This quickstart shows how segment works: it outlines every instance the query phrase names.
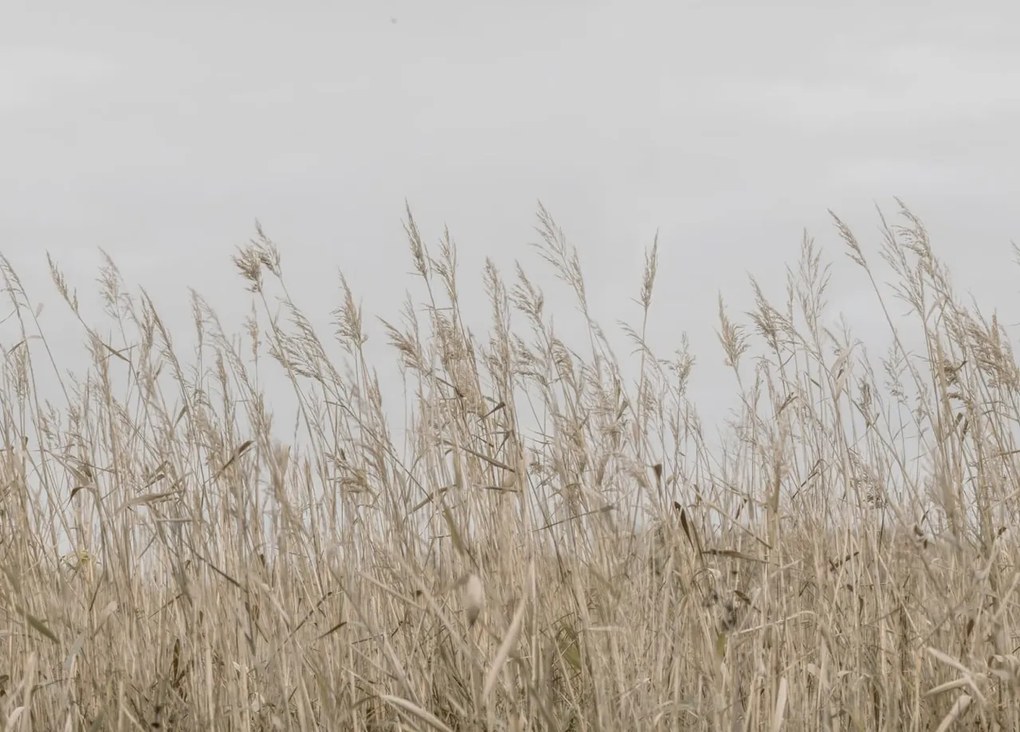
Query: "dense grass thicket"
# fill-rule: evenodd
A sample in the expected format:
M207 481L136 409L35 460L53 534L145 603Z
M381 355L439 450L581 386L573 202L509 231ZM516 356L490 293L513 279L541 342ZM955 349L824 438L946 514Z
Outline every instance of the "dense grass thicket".
M4 345L0 427L0 715L4 729L459 730L842 729L847 730L1020 729L1016 521L1020 483L1020 371L1002 326L956 295L921 223L904 207L874 245L864 245L836 218L845 255L836 257L872 293L888 318L888 353L874 358L851 333L828 331L825 305L829 268L808 240L781 302L771 303L755 284L753 311L741 316L718 303L719 350L698 360L730 365L741 408L721 441L707 438L686 391L695 360L684 347L665 360L649 348L644 331L655 296L657 250L650 249L638 298L645 320L623 332L629 346L620 358L591 314L577 254L545 210L539 211L537 252L572 292L588 329L565 340L553 329L542 291L521 267L508 278L490 264L482 273L489 303L462 303L456 281L456 250L447 236L429 248L408 212L406 225L416 280L401 322L378 326L401 365L407 390L384 397L365 349L367 324L345 282L332 335L318 335L288 295L277 248L261 231L234 261L258 308L241 335L226 334L201 298L194 298L195 350L181 354L146 294L130 294L111 262L99 278L110 321L90 323L56 262L50 265L57 291L79 318L93 361L77 378L55 360L14 269L0 257L0 273L22 333ZM299 435L281 442L261 373L286 373L299 409ZM462 313L485 304L491 327L481 339L468 334ZM407 425L388 419L389 404L407 398ZM60 398L45 400L36 381L46 372Z

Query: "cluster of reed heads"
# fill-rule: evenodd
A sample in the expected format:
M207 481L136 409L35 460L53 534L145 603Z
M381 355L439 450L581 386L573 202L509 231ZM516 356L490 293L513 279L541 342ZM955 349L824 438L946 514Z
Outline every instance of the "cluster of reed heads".
M904 206L871 247L834 216L844 266L872 293L889 328L866 341L830 327L825 298L832 268L808 238L778 303L752 280L754 308L739 317L719 301L719 351L700 358L732 369L736 408L720 431L708 433L687 391L696 363L685 342L664 359L647 342L658 264L657 245L646 254L636 323L608 335L592 317L578 254L544 208L539 210L536 252L572 295L585 328L557 333L542 290L520 265L509 280L489 261L481 272L491 323L483 339L469 333L457 281L456 249L448 234L429 248L409 211L405 222L416 281L398 322L367 320L343 278L331 336L323 339L289 294L278 248L261 230L234 258L254 306L241 334L228 334L202 297L193 295L194 344L181 350L144 291L131 292L109 259L98 278L106 325L94 325L56 262L49 263L57 291L80 325L92 361L77 375L56 359L24 286L5 257L0 268L18 334L4 345L0 431L0 723L6 729L464 730L783 729L1020 729L1017 534L1020 373L1003 326L957 296L921 222ZM369 330L386 339L403 375L386 402L366 345ZM283 440L274 402L292 404L295 429ZM266 392L270 375L282 376L290 389ZM617 332L628 347L624 357L613 348Z

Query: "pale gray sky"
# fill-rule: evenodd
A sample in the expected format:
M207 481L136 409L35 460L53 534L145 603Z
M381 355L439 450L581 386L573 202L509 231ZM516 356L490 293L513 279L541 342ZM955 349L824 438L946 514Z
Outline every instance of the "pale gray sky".
M46 275L44 251L49 250L83 292L92 289L101 247L111 252L128 281L149 288L174 330L191 328L186 286L197 288L234 324L249 303L230 256L251 235L256 217L282 248L287 278L308 312L324 324L338 301L336 270L343 267L371 313L395 318L410 271L401 222L406 197L431 243L447 222L460 248L466 289L488 255L508 271L516 257L532 268L536 200L542 200L579 249L602 322L634 318L644 248L660 230L661 263L654 345L668 353L689 330L710 396L721 356L714 341L716 295L746 306L748 272L781 296L783 267L794 263L805 226L822 243L840 271L851 273L825 213L832 207L874 245L876 201L891 213L900 195L926 220L960 287L1004 308L1007 321L1020 321L1009 241L1019 236L1020 49L1014 39L1020 12L1011 2L982 3L490 2L186 2L154 4L97 0L88 4L8 2L0 32L0 246L46 309L43 323L79 342L79 331L66 325ZM861 280L849 277L835 304L862 318L852 286Z

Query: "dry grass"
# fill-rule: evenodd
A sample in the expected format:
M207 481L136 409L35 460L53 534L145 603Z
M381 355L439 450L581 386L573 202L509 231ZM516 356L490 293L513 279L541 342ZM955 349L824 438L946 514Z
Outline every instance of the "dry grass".
M99 279L111 319L104 335L80 317L94 358L86 377L61 379L58 403L43 402L35 376L56 368L15 272L4 259L0 269L21 325L21 343L4 343L0 470L0 720L8 730L260 729L619 730L629 729L1020 729L1016 535L1020 371L1001 326L957 298L920 222L904 208L877 251L898 279L887 293L866 250L837 219L847 254L888 315L890 352L876 361L849 334L828 332L823 323L828 269L810 241L789 277L787 301L773 305L754 284L755 306L745 323L719 304L718 334L744 405L725 441L709 444L685 392L694 359L683 349L664 361L647 348L644 330L655 290L656 250L649 252L639 296L645 319L626 331L635 355L620 360L590 313L577 255L545 210L539 212L540 254L572 291L589 328L573 348L552 329L541 291L522 269L508 283L492 265L483 272L492 318L486 342L468 336L455 277L456 251L447 237L430 252L408 212L407 231L424 307L406 307L403 323L384 325L404 369L411 417L406 446L397 443L365 351L366 326L345 282L333 345L322 342L287 294L276 247L261 232L235 259L260 311L240 339L228 338L202 300L195 298L196 351L180 356L148 298L127 293L112 262ZM279 443L258 374L283 367L298 399L301 433L291 446ZM892 309L910 308L918 352L910 352ZM80 306L56 265L50 264L58 289L75 314ZM281 293L286 317L274 319L266 289Z

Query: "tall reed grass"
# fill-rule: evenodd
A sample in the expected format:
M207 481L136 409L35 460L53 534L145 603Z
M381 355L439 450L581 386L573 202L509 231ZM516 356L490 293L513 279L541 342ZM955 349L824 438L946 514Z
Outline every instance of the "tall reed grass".
M685 347L664 359L649 348L645 331L655 295L658 248L649 249L638 295L644 322L623 331L634 353L619 358L592 315L577 253L544 208L538 216L539 255L572 292L587 326L577 345L554 330L542 291L521 267L508 280L490 262L482 272L492 324L483 340L468 335L456 277L456 249L447 236L430 249L408 211L406 227L418 288L399 321L382 326L407 381L409 424L399 440L365 349L367 326L355 293L344 281L333 343L321 339L289 295L278 249L262 231L236 255L235 265L259 307L239 339L226 334L200 297L194 300L196 350L182 355L148 296L129 293L111 261L99 282L110 319L104 328L88 323L65 276L50 262L58 293L79 319L93 358L86 375L72 379L55 360L16 272L0 257L0 271L20 328L20 342L4 344L0 469L0 717L7 730L265 729L608 730L683 729L1020 729L1016 535L1020 372L1002 325L958 298L921 222L904 206L873 252L834 216L849 264L886 314L890 350L875 360L852 334L826 329L827 264L809 239L789 277L785 302L772 303L754 283L754 309L738 318L720 301L716 332L743 406L723 441L709 441L686 390L695 360ZM283 445L273 427L273 404L259 380L270 369L286 374L298 405L300 438ZM58 399L44 400L36 380L44 371L60 375ZM897 275L892 286L881 285L874 261ZM905 305L912 314L909 341L896 312ZM286 317L275 317L270 291L281 297Z

